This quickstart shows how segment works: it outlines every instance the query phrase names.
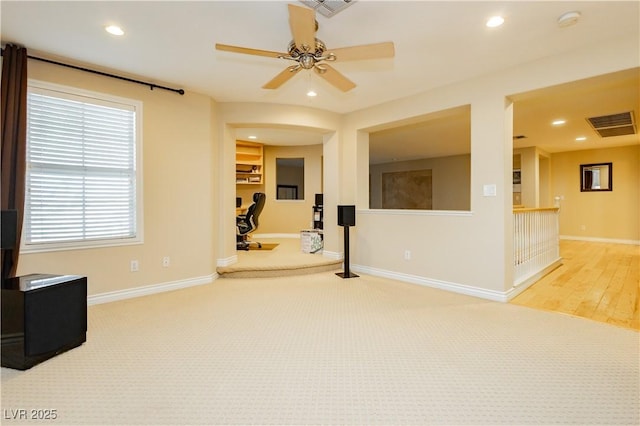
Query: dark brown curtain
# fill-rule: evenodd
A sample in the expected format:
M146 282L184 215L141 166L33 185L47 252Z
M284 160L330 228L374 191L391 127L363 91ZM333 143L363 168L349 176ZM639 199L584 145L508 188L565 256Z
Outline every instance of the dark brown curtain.
M10 44L4 47L2 62L1 91L1 123L2 127L1 156L1 179L0 186L1 210L17 210L18 214L17 227L17 244L15 250L2 250L2 279L15 276L18 263L20 239L24 209L26 157L27 89L27 49Z

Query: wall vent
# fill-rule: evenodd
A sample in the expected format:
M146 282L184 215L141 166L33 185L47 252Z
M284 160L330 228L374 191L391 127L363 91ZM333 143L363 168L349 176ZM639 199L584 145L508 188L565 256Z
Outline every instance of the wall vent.
M633 113L632 111L621 113L596 117L587 118L587 120L596 132L603 138L610 137L636 134L636 128Z
M304 4L309 7L316 10L319 13L328 18L333 16L355 2L355 0L299 0Z

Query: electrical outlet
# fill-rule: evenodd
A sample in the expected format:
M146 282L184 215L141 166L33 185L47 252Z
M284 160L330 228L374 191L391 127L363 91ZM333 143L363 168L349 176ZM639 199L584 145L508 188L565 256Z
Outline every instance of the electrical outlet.
M582 231L586 230L586 224L585 226L584 224L580 226L580 228Z
M404 255L404 259L407 260L411 260L411 251L409 250L405 250Z
M133 272L138 272L139 270L139 264L138 260L131 260L130 265L130 271Z
M169 267L170 265L170 257L168 256L164 256L162 262L163 267Z

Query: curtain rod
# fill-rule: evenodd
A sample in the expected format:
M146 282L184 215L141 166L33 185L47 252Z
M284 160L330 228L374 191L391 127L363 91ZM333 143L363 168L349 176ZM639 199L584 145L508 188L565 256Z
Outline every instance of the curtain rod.
M27 58L48 63L66 67L78 70L96 74L103 76L114 78L122 80L147 86L149 86L152 91L155 88L174 92L184 96L185 91L182 89L176 89L138 80L120 76L108 73L77 66L56 61L38 57L27 55ZM0 54L4 54L4 49L0 49Z

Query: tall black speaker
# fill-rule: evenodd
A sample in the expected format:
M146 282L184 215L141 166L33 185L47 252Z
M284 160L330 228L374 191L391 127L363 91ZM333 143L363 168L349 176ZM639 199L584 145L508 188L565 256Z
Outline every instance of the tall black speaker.
M344 227L344 272L335 274L343 278L348 278L359 277L350 271L349 240L349 226L355 226L356 221L355 218L355 205L338 205L338 225Z
M351 205L338 205L338 226L355 226L355 206Z

